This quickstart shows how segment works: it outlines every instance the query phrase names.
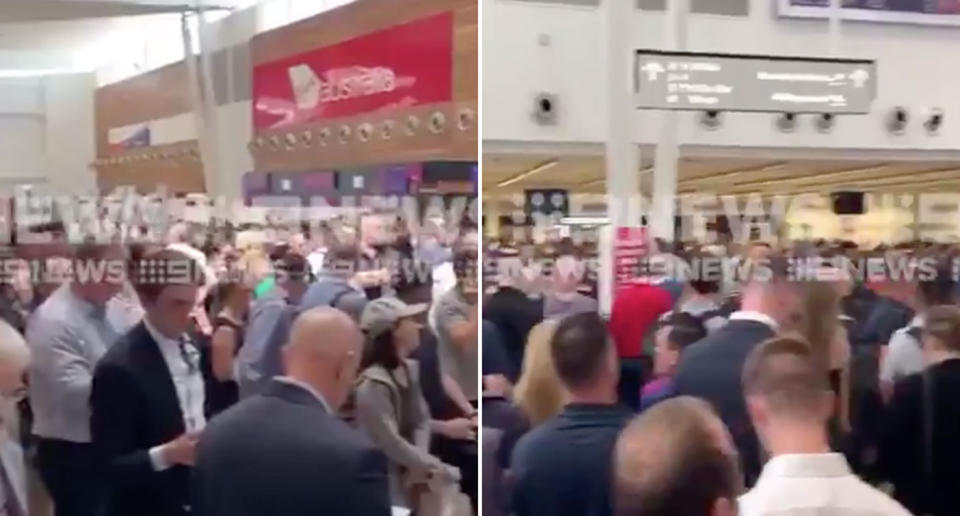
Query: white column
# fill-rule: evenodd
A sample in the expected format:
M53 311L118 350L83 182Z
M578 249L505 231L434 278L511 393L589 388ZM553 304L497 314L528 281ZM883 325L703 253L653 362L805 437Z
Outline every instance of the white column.
M830 55L835 57L840 54L841 29L842 17L842 5L841 0L830 0L829 34L828 35L829 51Z
M634 2L623 0L604 0L603 7L605 18L607 77L607 131L605 143L606 184L608 203L608 215L612 226L635 226L640 224L639 189L639 147L633 142L631 121L634 110L632 103L632 46L630 42L630 21L633 16Z
M651 230L653 236L669 241L674 241L677 192L679 151L678 134L678 113L674 111L667 111L662 114L662 128L659 134L661 138L656 147L654 166ZM669 0L668 5L668 26L665 48L680 51L686 50L688 18L690 7L689 0Z
M199 151L203 170L206 193L211 196L219 194L218 180L219 170L216 129L216 104L213 92L209 58L204 52L203 29L204 21L201 13L194 14L198 17L198 29L197 40L199 44L199 55L194 55L188 13L182 13L182 36L190 90L195 118Z

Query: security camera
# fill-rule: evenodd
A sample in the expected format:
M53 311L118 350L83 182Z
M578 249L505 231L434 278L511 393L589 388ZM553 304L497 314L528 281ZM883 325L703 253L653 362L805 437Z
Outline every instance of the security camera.
M777 115L775 122L776 127L781 131L787 133L791 133L796 130L798 123L798 117L796 113L788 112Z
M534 97L533 117L536 123L540 125L555 125L557 122L557 108L558 100L555 94L541 92Z
M381 128L381 138L385 140L391 139L394 131L395 122L392 120L387 120L382 123Z
M431 116L430 121L430 131L435 134L439 134L443 132L445 128L446 124L446 117L444 113L439 111L435 111Z
M722 126L723 120L721 111L713 110L708 110L701 113L700 118L700 125L707 129L713 130Z
M318 135L318 142L320 146L326 146L328 141L330 137L331 131L329 127L324 127L319 130Z
M458 122L457 126L460 131L465 131L469 129L472 125L474 120L474 111L468 108L464 108L458 112Z
M831 131L835 125L836 121L835 115L831 113L822 113L816 118L815 123L817 129L821 132L825 133Z
M907 109L902 107L896 107L889 113L887 120L887 127L890 132L898 135L904 133L909 121L909 113Z
M369 123L362 123L357 128L357 133L358 139L362 142L367 142L373 132L373 126Z
M934 108L926 121L925 120L924 126L930 134L937 134L939 131L944 121L944 114L940 108Z
M313 146L314 138L314 134L311 130L307 130L300 134L301 145L306 148L310 148Z
M342 125L339 130L339 141L342 145L348 143L352 130L350 126L346 125Z
M408 136L414 136L416 133L420 125L420 119L415 115L411 115L407 117L405 125L405 134Z

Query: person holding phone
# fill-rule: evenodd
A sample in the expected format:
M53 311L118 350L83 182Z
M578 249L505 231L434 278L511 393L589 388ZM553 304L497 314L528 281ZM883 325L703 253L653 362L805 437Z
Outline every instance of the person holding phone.
M188 335L199 289L204 283L204 276L190 257L178 251L166 249L148 255L137 265L135 287L145 310L143 321L119 339L98 363L93 373L91 398L91 430L94 446L102 460L109 487L102 514L106 516L184 516L190 513L189 482L197 441L206 424L205 403L206 395L199 351Z
M426 304L408 305L396 298L384 297L370 302L363 311L360 326L368 340L355 393L355 410L358 424L387 456L390 463L390 488L392 504L417 509L419 496L438 480L454 483L460 479L460 471L430 454L431 417L420 386L418 363L408 358L419 345L421 325L415 319L426 312ZM451 422L437 422L438 425L458 426L458 437L476 440L475 427L470 426L469 420L455 420Z

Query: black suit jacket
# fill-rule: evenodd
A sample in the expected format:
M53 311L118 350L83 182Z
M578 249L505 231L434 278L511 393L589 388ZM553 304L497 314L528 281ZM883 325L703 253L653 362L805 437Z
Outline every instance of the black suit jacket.
M747 411L741 383L742 370L747 356L759 343L774 336L774 331L768 326L760 322L745 320L731 320L723 327L684 350L674 381L674 391L676 395L690 395L710 401L731 433L740 455L747 485L752 485L756 480L761 469L761 458L760 447Z
M960 406L960 359L951 359L929 367L926 372L908 376L897 382L881 432L880 463L883 476L894 484L894 497L914 514L930 514L936 516L954 516L960 513ZM924 374L928 375L930 394L927 415L925 415ZM926 428L932 428L931 440L928 445ZM932 426L925 425L925 417L931 417Z
M173 440L185 432L182 412L173 381L158 345L141 322L115 343L97 365L93 376L91 400L92 415L91 428L94 443L104 459L109 486L105 511L106 516L178 516L189 513L189 468L178 465L161 472L154 471L149 456L149 449Z
M193 483L193 496L196 513L205 516L314 516L319 514L369 516L389 516L391 512L386 457L365 436L328 412L311 393L300 387L275 380L270 382L263 393L246 399L220 415L208 426L201 438Z
M534 300L521 291L511 287L501 287L483 303L483 318L495 325L502 335L504 348L509 356L515 371L520 371L523 359L527 336L532 328L543 320L543 300Z

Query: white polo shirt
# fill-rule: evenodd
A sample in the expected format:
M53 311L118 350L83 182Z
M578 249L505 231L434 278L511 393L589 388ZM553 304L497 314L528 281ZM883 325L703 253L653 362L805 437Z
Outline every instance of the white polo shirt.
M739 498L739 516L910 516L909 512L885 494L864 482L852 473L843 455L834 453L822 454L778 455L767 462L755 487Z

